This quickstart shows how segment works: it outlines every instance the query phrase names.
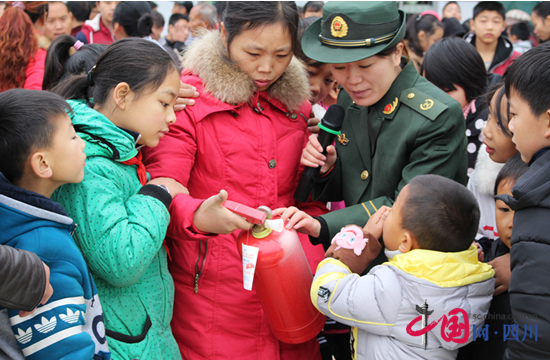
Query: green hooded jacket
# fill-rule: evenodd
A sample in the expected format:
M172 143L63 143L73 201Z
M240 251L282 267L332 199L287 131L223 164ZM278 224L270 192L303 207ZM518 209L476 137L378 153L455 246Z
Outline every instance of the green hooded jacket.
M135 165L127 165L120 163L136 156L136 140L130 133L116 126L102 114L88 107L85 101L68 100L74 112L70 116L80 137L86 142L85 152L87 156L84 179L81 183L64 185L54 193L52 198L63 205L69 214L78 225L74 237L86 260L96 283L103 306L108 343L114 359L182 359L170 327L174 295L174 287L172 278L168 271L166 251L163 242L170 219L168 208L170 201L142 190L154 188L166 192L160 188L150 185L144 187L140 184Z

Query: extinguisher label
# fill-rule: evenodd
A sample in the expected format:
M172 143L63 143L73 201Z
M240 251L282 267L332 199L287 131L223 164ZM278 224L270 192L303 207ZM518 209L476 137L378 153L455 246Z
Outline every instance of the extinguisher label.
M259 248L242 244L242 250L243 272L243 283L244 289L248 290L252 290L253 281L255 272Z

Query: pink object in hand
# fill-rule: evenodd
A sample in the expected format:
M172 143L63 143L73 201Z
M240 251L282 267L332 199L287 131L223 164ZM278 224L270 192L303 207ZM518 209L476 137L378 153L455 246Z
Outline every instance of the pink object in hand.
M368 241L363 235L363 231L361 227L354 225L348 225L350 226L343 227L340 232L336 234L331 243L335 243L335 241L338 246L335 250L342 248L349 249L353 249L354 253L358 256L360 256Z

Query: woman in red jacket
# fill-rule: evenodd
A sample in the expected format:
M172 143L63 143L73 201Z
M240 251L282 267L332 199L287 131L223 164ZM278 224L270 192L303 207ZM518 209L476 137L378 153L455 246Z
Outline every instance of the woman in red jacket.
M35 28L34 24L43 24L47 13L47 1L31 1L25 2L15 1L6 3L6 9L0 20L0 92L15 88L42 90L46 53L45 49L40 48L38 39L41 35Z
M319 345L316 339L300 345L290 345L279 342L272 333L255 292L243 290L242 261L237 250L236 229L248 229L250 225L241 217L232 213L221 205L227 198L254 208L264 204L273 209L294 204L293 194L298 181L301 151L307 142L307 119L312 110L308 100L309 84L302 64L293 57L299 16L294 2L228 2L220 30L210 32L194 42L186 52L181 80L195 87L200 94L195 104L178 113L176 122L156 148L147 150L145 163L152 177L171 177L187 187L190 195L176 195L170 209L171 219L167 240L171 259L170 268L176 287L172 328L184 359L238 359L243 360L320 359ZM324 207L308 204L312 215L320 215Z

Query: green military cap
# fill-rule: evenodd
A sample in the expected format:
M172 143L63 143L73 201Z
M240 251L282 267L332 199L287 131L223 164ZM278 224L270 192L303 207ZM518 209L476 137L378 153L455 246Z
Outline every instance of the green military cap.
M405 32L405 13L397 8L397 2L375 1L370 2L352 1L332 1L326 3L323 9L323 16L308 27L304 33L301 41L302 49L306 56L314 60L325 63L346 63L361 60L377 54L384 50L393 46L403 39Z

